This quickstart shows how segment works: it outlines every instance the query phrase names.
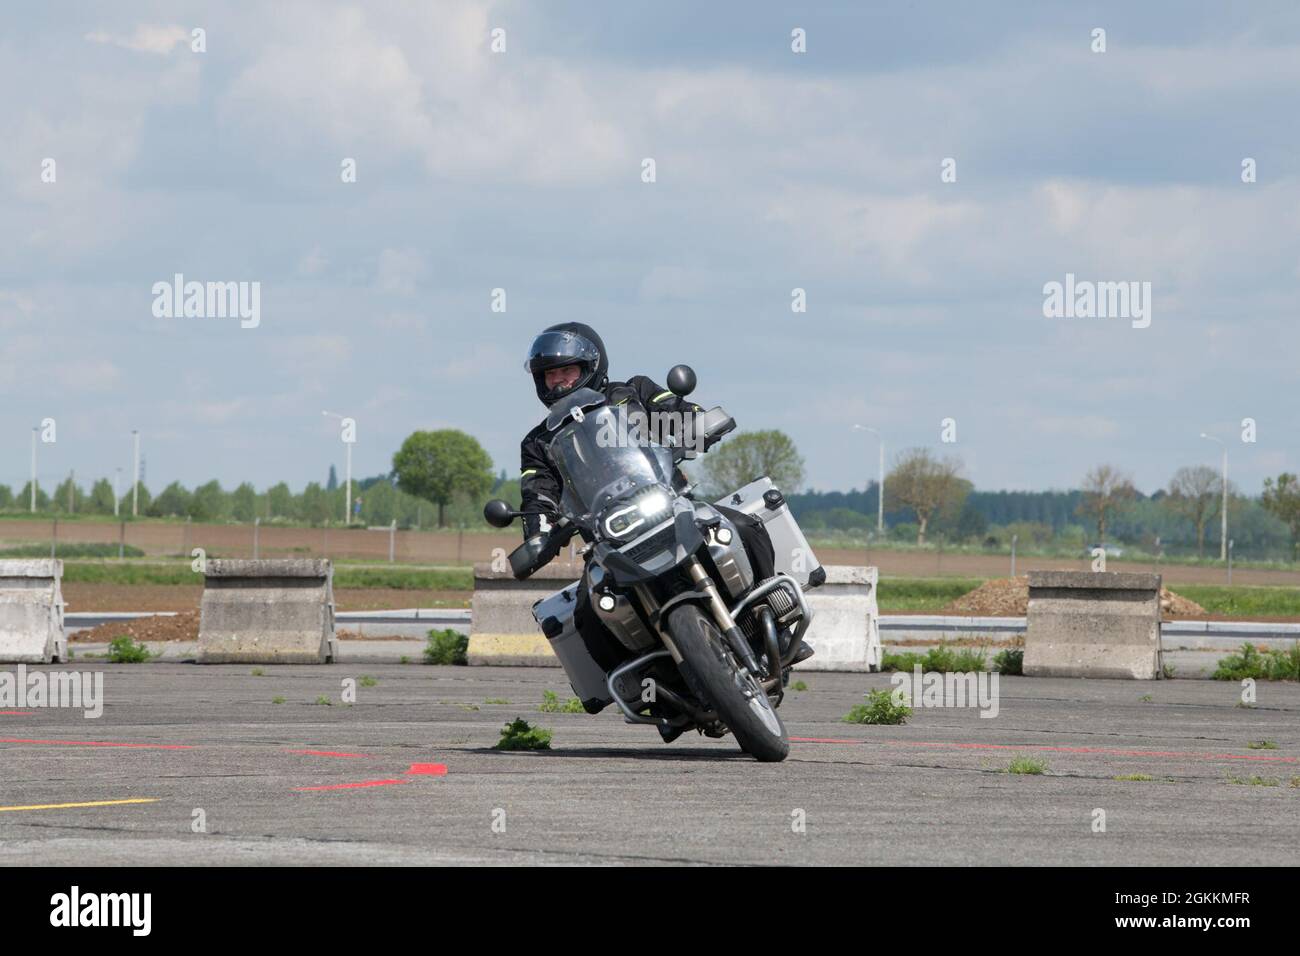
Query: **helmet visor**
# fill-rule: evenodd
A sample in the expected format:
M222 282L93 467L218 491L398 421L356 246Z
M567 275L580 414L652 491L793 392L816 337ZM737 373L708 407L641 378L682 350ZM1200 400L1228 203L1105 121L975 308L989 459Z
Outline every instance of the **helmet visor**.
M539 335L532 344L525 365L526 370L533 373L546 369L572 364L585 363L590 368L594 368L599 360L599 352L595 345L585 337L573 331L547 331Z

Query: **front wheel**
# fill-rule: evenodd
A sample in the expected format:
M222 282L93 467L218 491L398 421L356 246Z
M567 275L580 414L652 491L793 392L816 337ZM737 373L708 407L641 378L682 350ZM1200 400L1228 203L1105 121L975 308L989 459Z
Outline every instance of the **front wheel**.
M785 727L773 708L765 692L754 676L737 663L724 637L709 617L695 604L684 604L671 611L668 622L670 632L683 658L680 669L692 690L714 709L734 735L743 750L762 762L777 762L785 759L789 752L789 741Z

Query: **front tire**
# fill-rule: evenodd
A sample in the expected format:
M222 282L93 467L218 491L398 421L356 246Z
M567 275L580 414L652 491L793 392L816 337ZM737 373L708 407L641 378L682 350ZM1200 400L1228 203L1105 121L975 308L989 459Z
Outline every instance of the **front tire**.
M789 755L789 742L786 730L757 680L737 663L724 637L710 618L695 604L684 604L671 611L668 621L670 633L682 656L681 670L692 690L712 707L735 736L742 749L761 762L780 762Z

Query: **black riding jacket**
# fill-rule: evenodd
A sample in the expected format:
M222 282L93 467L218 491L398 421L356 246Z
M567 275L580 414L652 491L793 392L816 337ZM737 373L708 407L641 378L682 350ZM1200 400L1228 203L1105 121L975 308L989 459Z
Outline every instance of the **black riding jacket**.
M521 482L522 510L526 512L544 512L550 515L559 515L562 490L562 479L547 455L546 447L549 436L545 419L525 436L521 444ZM608 382L601 390L612 407L628 402L641 406L641 410L647 413L694 413L702 411L700 406L676 395L645 376L634 376L626 382ZM530 537L538 532L541 520L532 514L524 517L524 538Z

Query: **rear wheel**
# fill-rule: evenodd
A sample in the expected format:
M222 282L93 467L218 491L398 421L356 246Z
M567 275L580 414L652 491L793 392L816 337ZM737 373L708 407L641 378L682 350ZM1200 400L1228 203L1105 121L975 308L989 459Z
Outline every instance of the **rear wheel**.
M776 762L785 759L790 749L786 730L757 679L737 663L724 637L710 618L695 604L682 604L670 613L668 623L671 634L683 658L681 670L693 691L712 707L735 736L742 749L761 762Z

